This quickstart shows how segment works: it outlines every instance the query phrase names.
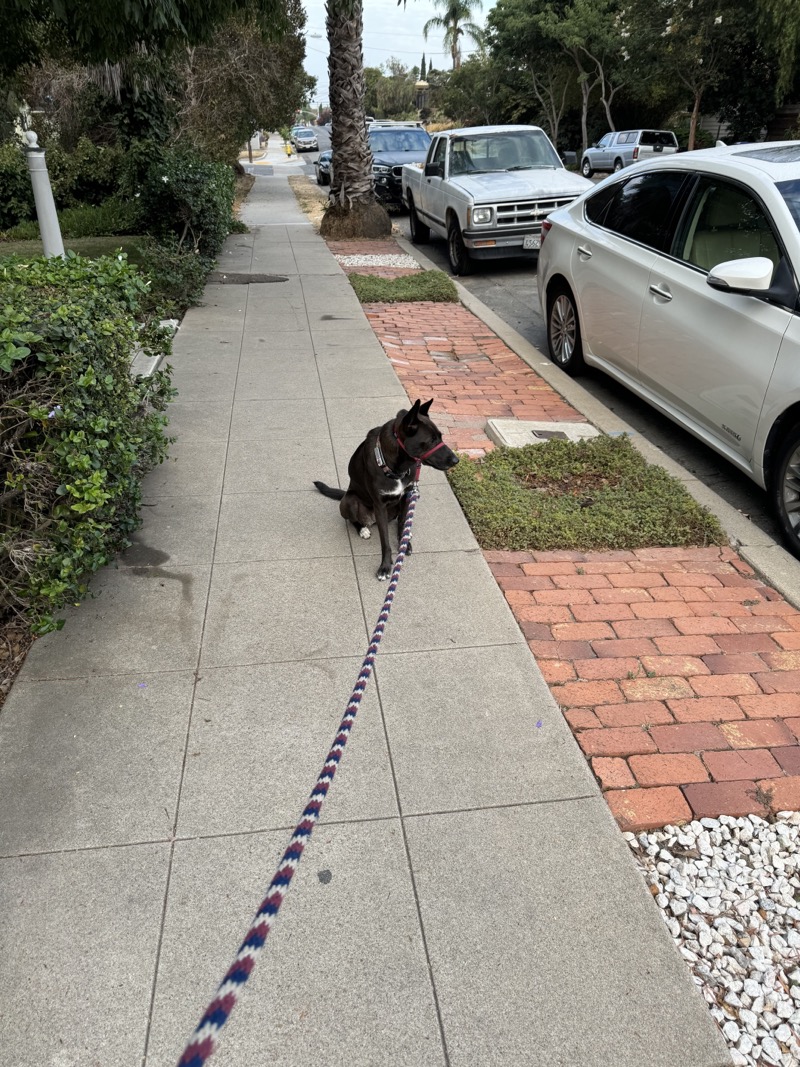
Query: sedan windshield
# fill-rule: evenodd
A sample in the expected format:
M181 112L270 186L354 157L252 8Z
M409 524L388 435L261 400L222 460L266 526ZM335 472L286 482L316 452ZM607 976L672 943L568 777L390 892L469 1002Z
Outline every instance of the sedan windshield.
M452 138L450 142L450 169L452 174L465 174L475 172L510 171L533 169L561 169L562 163L548 138L541 130L524 130L462 136Z
M800 230L800 179L794 179L776 183L776 187L783 197L790 211L796 227Z

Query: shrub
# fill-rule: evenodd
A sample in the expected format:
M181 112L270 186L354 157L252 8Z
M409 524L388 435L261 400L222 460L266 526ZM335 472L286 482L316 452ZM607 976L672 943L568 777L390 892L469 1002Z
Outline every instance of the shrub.
M116 198L112 198L99 205L88 205L65 208L58 213L61 231L63 238L76 238L136 233L140 221L138 209L135 204ZM10 241L34 239L39 236L39 226L37 221L25 221L0 234L0 240Z
M71 255L64 259L9 262L0 267L0 614L19 613L40 633L61 626L55 615L65 603L79 601L87 592L88 576L112 559L138 525L142 475L166 457L165 407L172 394L168 368L145 380L132 380L129 367L137 344L147 353L165 355L169 350L169 335L155 325L136 323L141 301L147 294L147 281L123 256L86 260Z
M0 144L0 230L8 229L21 221L32 219L35 213L33 193L27 165L22 147L16 140Z
M235 176L232 168L225 164L206 161L186 148L168 148L149 142L142 142L129 151L124 191L139 201L144 229L158 238L171 234L177 237L179 248L187 247L203 256L212 257L217 255L230 228L235 186Z
M143 306L148 312L161 317L180 317L186 308L199 302L206 278L213 265L213 261L194 252L180 249L177 238L171 236L159 242L148 238L140 247L139 260L151 283L149 294L143 301Z

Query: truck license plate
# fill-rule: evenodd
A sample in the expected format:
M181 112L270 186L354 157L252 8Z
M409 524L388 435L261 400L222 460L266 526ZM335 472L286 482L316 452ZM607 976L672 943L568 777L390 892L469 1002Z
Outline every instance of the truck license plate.
M541 244L541 235L527 235L523 237L523 250L535 250L540 248Z

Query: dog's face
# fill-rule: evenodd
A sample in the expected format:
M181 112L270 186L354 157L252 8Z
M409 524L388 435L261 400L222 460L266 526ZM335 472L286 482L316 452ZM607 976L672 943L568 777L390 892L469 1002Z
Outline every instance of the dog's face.
M453 451L442 442L442 435L438 428L428 415L432 403L432 399L422 404L417 399L410 411L403 409L397 413L400 420L399 438L407 454L438 470L447 470L455 466L460 461Z

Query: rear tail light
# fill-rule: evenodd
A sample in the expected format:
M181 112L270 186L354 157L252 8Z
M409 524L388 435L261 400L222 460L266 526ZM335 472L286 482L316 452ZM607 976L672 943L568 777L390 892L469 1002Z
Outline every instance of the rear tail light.
M543 243L553 224L548 219L544 219L541 224L541 243Z
M633 151L633 153L632 157L634 161L638 160L639 156L639 146L636 146Z

